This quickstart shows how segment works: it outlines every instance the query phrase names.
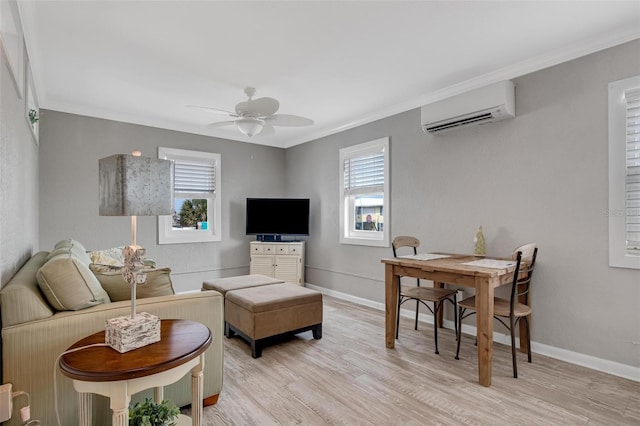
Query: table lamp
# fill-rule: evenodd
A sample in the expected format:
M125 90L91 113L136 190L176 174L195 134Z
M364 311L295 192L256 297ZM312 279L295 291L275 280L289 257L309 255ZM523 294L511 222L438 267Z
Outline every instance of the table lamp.
M156 342L160 340L160 321L158 317L144 312L136 314L136 286L146 282L143 262L146 250L137 244L136 237L137 229L137 216L152 216L173 214L173 178L171 161L142 157L139 151L134 151L133 155L114 155L99 160L99 216L131 216L131 244L125 247L123 251L124 259L123 276L131 289L131 315L119 317L107 320L105 342L121 353Z

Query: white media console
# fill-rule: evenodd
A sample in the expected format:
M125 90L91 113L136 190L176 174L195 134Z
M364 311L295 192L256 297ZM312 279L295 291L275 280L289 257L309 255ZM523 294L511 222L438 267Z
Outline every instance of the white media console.
M280 279L287 282L295 283L304 287L304 259L305 241L289 242L278 241L270 242L254 241L250 243L250 274L261 274Z

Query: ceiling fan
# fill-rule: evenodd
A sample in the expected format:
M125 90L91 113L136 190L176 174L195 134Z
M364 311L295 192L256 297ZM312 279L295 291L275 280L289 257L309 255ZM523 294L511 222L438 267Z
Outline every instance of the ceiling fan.
M250 137L260 134L264 135L273 134L274 130L273 126L294 127L300 127L313 125L314 121L304 117L287 114L275 114L279 108L279 101L270 97L264 97L253 100L256 90L252 87L246 87L243 92L248 96L248 100L238 103L235 107L235 112L217 108L192 105L188 105L188 107L205 109L219 113L225 113L234 119L211 123L206 127L213 128L231 125L235 125L244 134Z

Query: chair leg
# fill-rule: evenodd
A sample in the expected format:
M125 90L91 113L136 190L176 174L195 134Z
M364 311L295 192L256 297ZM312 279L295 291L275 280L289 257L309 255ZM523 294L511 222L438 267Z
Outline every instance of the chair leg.
M417 330L418 330L418 319L419 309L420 301L416 299L416 309L415 322L414 329Z
M512 353L513 373L513 377L517 379L517 362L516 357L515 334L515 317L511 316L510 319L510 323L511 345Z
M528 362L531 363L532 361L531 342L530 335L529 320L529 316L525 317L524 318L526 325L527 340L528 344L527 343L528 353Z
M456 294L453 295L454 319L454 327L456 338L457 340L458 332L458 324L456 312L457 304L457 299Z
M434 332L435 350L435 354L439 354L438 345L438 322L437 320L438 316L438 312L441 305L441 301L439 305L437 301L434 301L434 309L433 313L434 319Z
M459 325L456 331L457 335L457 346L455 358L457 360L459 360L459 355L461 340L461 320L463 313L463 309L461 306L459 309L458 307L457 319L458 325Z

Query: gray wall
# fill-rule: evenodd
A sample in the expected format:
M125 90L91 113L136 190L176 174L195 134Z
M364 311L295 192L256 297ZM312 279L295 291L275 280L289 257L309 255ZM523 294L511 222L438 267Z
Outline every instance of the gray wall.
M32 136L25 117L25 98L19 98L13 81L10 75L4 56L0 54L0 227L0 288L7 282L38 247L38 148Z
M130 243L130 220L126 217L102 217L98 215L98 159L114 154L129 153L134 149L140 149L145 156L156 157L159 146L221 153L222 195L222 241L209 243L157 245L157 219L152 217L139 217L137 238L139 244L147 249L147 257L155 259L159 265L171 267L175 290L180 291L200 289L202 280L207 277L228 276L248 273L250 237L244 235L245 198L255 196L282 196L284 189L284 149L207 137L45 110L41 125L40 164L40 248L49 250L57 241L67 238L79 239L89 250L123 245Z
M91 248L111 247L129 242L129 219L97 216L97 159L141 148L144 155L155 156L158 145L222 153L223 206L223 242L157 246L155 218L140 218L138 236L150 256L173 269L177 290L198 289L203 277L242 274L248 271L248 240L243 232L245 196L309 196L312 200L311 235L307 240L306 281L312 284L376 302L383 302L383 268L379 259L390 255L390 249L340 245L338 236L338 149L384 136L391 136L391 184L392 234L414 234L423 241L423 249L471 252L476 226L483 224L490 254L507 255L518 244L535 240L541 249L533 290L533 339L537 343L639 368L640 362L640 331L640 271L608 268L607 193L607 83L640 73L639 40L516 79L517 119L433 137L420 132L418 109L285 150L49 111L42 112L40 160L23 116L23 100L17 98L4 63L0 69L1 176L0 197L0 249L2 285L38 246L46 250L59 239L75 237ZM39 224L33 213L40 210Z
M416 109L363 126L288 149L286 155L287 193L307 192L312 199L311 235L307 242L306 281L311 284L377 302L384 302L384 269L379 258L391 256L391 249L339 244L338 226L338 152L340 148L386 136L391 136L391 233L415 235L422 241L422 249L470 253L473 249L473 239L477 225L483 225L489 255L508 256L517 245L536 241L540 250L534 281L532 338L537 343L635 367L640 365L640 271L608 267L608 224L607 83L640 73L640 41L635 41L515 79L517 118L490 125L472 127L437 136L426 135L420 131L420 110Z

